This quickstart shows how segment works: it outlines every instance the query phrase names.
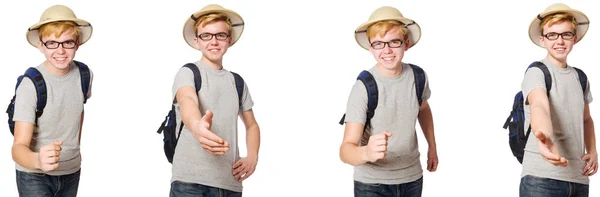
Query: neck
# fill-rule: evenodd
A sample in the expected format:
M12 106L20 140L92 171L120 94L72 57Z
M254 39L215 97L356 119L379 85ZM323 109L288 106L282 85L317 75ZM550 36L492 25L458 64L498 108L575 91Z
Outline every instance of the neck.
M46 61L44 63L44 68L52 75L57 76L59 77L64 76L69 72L70 68L70 66L68 66L64 69L58 69L50 64L50 62Z
M552 55L548 54L546 58L547 59L552 63L557 66L561 68L566 68L567 64L566 61L567 61L565 56L565 59L559 60L553 57Z
M211 68L215 69L216 70L221 70L223 68L222 63L222 59L217 61L212 61L207 58L204 56L202 56L201 61L203 64L207 65Z
M377 70L382 74L382 76L389 78L393 78L398 76L402 73L403 67L402 62L399 62L397 66L393 68L389 69L384 67L379 64L376 65Z

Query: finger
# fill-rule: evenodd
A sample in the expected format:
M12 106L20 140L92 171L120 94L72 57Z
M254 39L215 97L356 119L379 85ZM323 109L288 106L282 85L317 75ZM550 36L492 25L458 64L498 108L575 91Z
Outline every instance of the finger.
M201 143L199 144L206 145L212 147L223 147L223 143L219 143L218 141L212 140L208 138L204 137L200 137L199 142Z
M582 159L584 161L588 161L588 163L591 158L591 156L587 154L583 156Z
M439 163L438 160L434 160L432 170L431 172L435 172L437 170L438 164Z
M428 160L427 163L427 170L431 172L431 171L433 167L433 161L432 160Z
M211 151L209 146L203 145L202 144L203 149L208 152L212 154L218 155L222 155L225 153L223 152L219 152Z
M223 146L211 147L209 145L208 149L212 152L225 152L229 151L229 147L221 147Z
M232 167L232 169L235 169L242 165L243 161L242 163L243 160L240 159L239 161L238 159L237 163L236 161Z
M593 170L589 175L589 176L593 176L598 170L598 166L597 162L594 162L593 166Z
M238 181L241 182L245 180L253 174L254 170L249 170L248 172L243 175L243 177Z
M62 146L63 142L61 141L54 141L53 144L58 146Z
M201 137L205 138L211 141L218 143L218 145L223 145L223 142L224 140L209 130L205 130L202 134L201 132Z
M212 121L213 114L211 110L207 110L205 114L201 119L202 120L206 122L211 123Z
M583 169L583 173L584 175L588 175L593 169L593 165L594 163L589 161L589 159L588 157L588 160L583 159L585 160L583 161L588 161L586 164L586 165ZM587 156L582 157L584 158Z
M247 172L247 170L246 166L243 166L239 168L238 167L235 171L234 169L234 173L233 173L235 178L239 180L240 177Z
M229 142L225 141L223 141L223 145L221 146L228 147L230 146Z
M385 131L383 132L386 137L387 140L387 137L391 137L392 135L393 134L387 131Z
M544 146L543 147L545 148L542 148L539 150L541 155L546 159L549 161L558 162L560 162L561 158L558 154L553 153L548 149Z
M385 152L387 149L387 147L385 146L376 146L374 149L375 152Z

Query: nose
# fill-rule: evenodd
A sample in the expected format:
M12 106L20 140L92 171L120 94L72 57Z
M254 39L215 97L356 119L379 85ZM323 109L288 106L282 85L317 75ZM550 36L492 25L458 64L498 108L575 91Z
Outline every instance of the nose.
M218 45L218 39L217 41L216 36L214 36L210 39L212 40L209 40L209 44L212 45Z
M58 48L55 50L60 54L64 54L66 52L62 44L60 44Z

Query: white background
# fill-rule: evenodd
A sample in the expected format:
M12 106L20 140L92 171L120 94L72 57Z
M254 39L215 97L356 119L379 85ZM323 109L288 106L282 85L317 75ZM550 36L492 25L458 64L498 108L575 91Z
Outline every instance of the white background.
M182 37L183 24L190 15L210 3L218 3L241 14L247 25L240 40L225 55L224 68L240 73L248 84L255 103L254 110L262 135L258 169L244 184L244 196L353 196L352 167L341 162L338 155L344 127L337 123L344 112L348 95L358 73L374 65L374 58L354 41L353 30L367 20L372 11L383 5L398 7L405 17L416 20L422 27L422 40L407 52L404 61L420 65L428 73L432 92L431 99L440 164L437 173L424 172L424 196L518 196L521 166L512 155L508 145L507 131L500 128L510 111L514 94L518 91L525 68L533 61L542 59L547 53L529 40L527 32L531 20L554 1L364 1L349 3L319 0L285 1L159 1L54 1L3 1L0 6L1 40L0 104L7 105L14 92L15 79L29 67L39 65L45 58L25 41L26 29L38 21L42 11L54 4L64 4L73 9L78 17L90 21L94 28L92 39L80 48L75 58L88 64L94 72L93 95L87 105L81 148L83 159L79 196L169 196L171 166L165 158L162 147L162 136L155 132L170 108L171 87L175 73L185 63L199 60L201 53L187 46ZM571 52L568 62L586 71L594 95L600 95L597 53L600 49L599 2L590 0L565 2L570 6L585 12L592 21L587 35ZM14 165L11 155L12 138L5 123L1 123L0 140L0 196L17 196ZM426 166L426 141L418 128L422 165ZM600 195L599 179L591 177L591 197ZM592 118L600 119L598 104L591 103ZM244 130L240 129L240 142L244 142ZM245 144L240 151L245 153Z

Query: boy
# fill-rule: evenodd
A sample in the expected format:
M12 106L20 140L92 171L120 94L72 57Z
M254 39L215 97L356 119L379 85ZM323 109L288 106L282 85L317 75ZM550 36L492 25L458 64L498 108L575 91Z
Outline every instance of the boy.
M177 112L181 117L185 126L179 139L173 159L171 191L170 196L216 196L221 194L225 196L242 196L242 182L253 174L257 164L260 139L260 131L252 110L253 102L246 83L240 101L237 96L234 75L223 68L222 59L227 50L231 46L240 38L244 25L242 17L235 12L224 8L218 5L208 5L191 16L185 23L183 34L188 45L202 52L201 60L194 63L200 71L202 83L199 93L195 91L193 71L188 68L181 68L176 76L172 91L178 103ZM246 126L247 157L239 158L237 139L237 126L238 114Z
M576 70L567 63L567 57L574 45L582 39L589 27L589 20L586 15L563 4L559 3L550 6L536 17L531 24L529 30L530 39L537 45L547 50L547 55L541 62L545 64L551 76L552 85L548 94L542 69L529 69L526 73L522 83L522 91L524 97L526 124L531 123L531 131L534 135L529 136L524 155L522 177L520 185L520 196L543 196L547 197L578 196L588 196L589 186L589 176L595 174L598 169L598 162L595 142L594 125L590 114L589 103L593 101L589 86L582 87L580 83L581 78Z
M36 104L41 98L37 97L36 88L31 79L25 77L17 88L14 103L14 142L12 148L12 156L16 164L16 177L19 196L76 196L79 182L81 162L80 149L80 140L84 114L84 102L91 97L91 84L87 88L87 94L83 93L79 64L74 62L75 53L81 45L88 41L91 36L92 28L91 23L77 18L70 8L60 5L56 5L46 9L42 15L40 22L30 27L27 32L27 39L30 44L40 50L46 59L42 64L36 67L45 82L47 93L46 104L41 116L36 116ZM93 76L90 71L89 85Z
M378 106L373 117L369 121L367 116L368 102L368 92L363 82L357 81L353 87L348 100L345 119L346 123L343 142L340 148L340 157L343 162L355 166L354 175L354 196L421 196L423 181L415 128L415 124L418 119L429 146L427 168L431 173L437 169L438 162L431 109L427 101L430 96L430 90L427 82L424 83L421 100L417 98L414 69L419 69L401 61L406 51L416 44L420 37L420 28L417 23L410 19L404 18L398 10L392 7L385 6L374 11L368 21L357 28L355 32L355 38L360 46L370 51L378 63L368 71L373 77L378 90ZM424 72L422 77L426 80L426 76Z

